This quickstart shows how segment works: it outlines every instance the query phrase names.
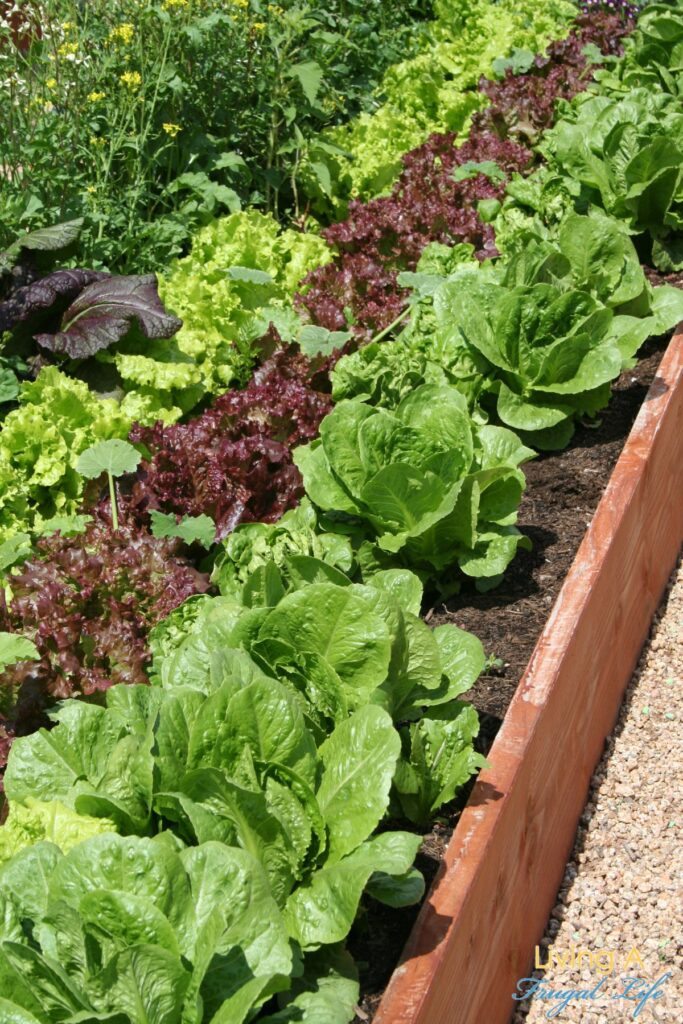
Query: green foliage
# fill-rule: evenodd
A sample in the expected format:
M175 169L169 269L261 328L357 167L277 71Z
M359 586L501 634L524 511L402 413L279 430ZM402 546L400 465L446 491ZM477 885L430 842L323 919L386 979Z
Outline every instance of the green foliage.
M114 824L105 818L93 818L81 815L57 800L42 801L27 797L25 803L12 803L7 819L0 830L0 866L20 851L42 842L54 843L64 854L87 838L106 832L115 831Z
M165 305L183 319L183 326L172 339L147 342L143 346L134 341L120 345L113 360L127 390L145 396L167 410L165 418L172 419L189 410L207 394L218 394L234 384L245 384L259 355L253 343L274 323L285 340L298 336L302 326L291 305L298 282L309 270L329 260L328 246L317 236L279 228L273 218L251 210L214 221L193 238L191 254L173 265L166 276L159 279L159 289Z
M620 222L595 209L589 217L570 213L554 228L544 227L539 219L526 218L508 237L506 257L496 264L474 269L465 262L444 264L443 273L403 275L415 289L412 322L395 341L368 347L340 360L333 374L333 396L394 408L422 382L452 385L464 395L474 416L481 420L493 415L535 448L561 448L569 442L577 416L593 415L609 401L609 384L632 360L645 339L673 328L683 316L683 292L668 286L653 289L647 281L631 238ZM432 253L423 264L439 271L439 252Z
M245 588L253 590L257 576L263 576L266 564L272 562L274 567L287 578L292 569L291 557L306 558L329 565L329 567L350 575L354 566L354 558L350 539L342 535L320 531L316 511L305 498L298 507L287 512L275 524L253 523L238 525L224 541L222 553L217 557L212 578L223 594L244 601L246 597Z
M40 657L34 643L27 638L15 634L4 632L0 632L0 672L10 665L23 660L36 660Z
M644 235L650 239L645 254L654 265L665 271L683 269L683 115L680 111L680 98L652 92L648 89L634 89L622 98L613 100L606 96L594 96L574 105L571 116L559 122L545 143L557 170L580 186L579 202L587 202L599 206L624 223L633 235Z
M115 477L134 472L138 465L141 457L138 451L128 442L118 439L109 439L90 447L81 453L76 464L77 472L89 479L94 479L106 472L109 476Z
M120 836L109 833L87 839L64 854L52 843L40 843L10 860L0 871L3 911L0 932L0 972L4 981L0 1011L4 1019L27 1021L101 1021L160 1024L164 1021L241 1023L274 993L285 987L293 964L293 949L261 868L248 852L211 842L194 849L181 849L161 835L153 839Z
M406 816L422 825L428 824L441 806L454 798L456 791L480 768L486 766L486 759L472 750L472 738L477 735L479 726L476 713L472 707L463 703L438 709L429 717L412 724L404 739L406 750L396 773L396 789L401 809Z
M562 36L576 14L574 5L563 0L533 0L521 6L513 0L447 0L435 4L436 19L429 27L429 43L418 55L393 65L386 73L378 93L381 105L375 112L362 114L349 124L325 133L324 138L347 154L348 158L333 152L323 156L332 185L326 190L318 185L312 176L308 186L324 209L329 205L324 192L333 197L332 205L338 213L339 202L351 196L367 198L383 191L397 177L402 154L422 143L432 132L466 133L470 115L484 105L486 99L475 90L480 76L491 74L494 60L520 47L536 53L543 50L549 41Z
M11 22L0 21L0 51L7 99L0 109L0 165L4 171L0 198L0 249L9 240L6 234L19 224L37 228L70 218L84 218L80 264L125 272L161 268L185 250L190 235L210 220L251 203L276 213L283 208L298 210L302 159L306 153L315 167L330 145L318 139L319 131L362 109L386 66L415 49L424 5L418 2L335 0L325 3L286 0L281 5L252 0L120 0L113 6L105 0L39 0L29 5L22 2L42 29L23 53L11 45Z
M396 722L419 718L425 707L435 707L453 700L473 684L484 664L483 650L476 638L451 626L433 632L418 618L423 588L415 575L401 568L378 572L363 584L354 584L339 569L306 554L287 553L278 565L266 556L252 559L252 571L239 592L233 588L233 596L190 601L154 630L152 641L154 654L153 679L165 686L184 685L208 692L226 672L238 672L248 679L263 673L287 682L296 694L309 727L320 740L351 711L372 703L387 707Z
M260 928L279 918L274 906L281 908L288 935L306 950L343 941L353 923L364 888L375 872L401 878L410 872L421 837L394 831L371 837L388 807L390 790L402 743L386 710L367 704L339 721L319 748L308 728L295 689L255 671L247 676L236 660L203 692L176 679L170 688L118 686L107 691L106 708L74 702L59 713L55 728L15 741L5 777L9 800L21 802L29 795L57 800L78 813L111 819L120 831L144 836L168 828L193 848L179 854L184 862L198 863L210 855L215 876L218 858L253 858L260 866L249 869L264 874L250 901L232 897L222 912L248 906ZM188 915L182 899L183 882L155 876L154 850L170 853L178 844L103 836L78 845L66 860L89 863L99 882L85 888L119 888L120 857L134 858L134 849L145 849L149 858L144 880L134 871L125 872L138 894L147 898L155 891L165 914ZM293 964L280 963L280 985L286 985ZM236 934L242 943L252 933L245 920ZM215 890L206 899L207 914L218 894ZM84 880L72 875L73 883L83 892Z
M0 435L0 538L5 539L21 532L40 531L44 522L57 515L70 515L78 511L83 488L83 479L75 466L81 452L102 440L127 435L131 422L115 400L97 398L83 382L66 376L53 366L41 371L36 381L23 383L18 407L6 415Z
M182 518L178 521L175 515L162 513L156 510L151 510L150 514L151 524L151 531L153 536L161 538L168 537L178 537L189 545L196 543L208 549L214 544L216 531L214 522L210 517L204 514L195 517L189 516Z
M320 510L349 521L363 537L358 556L366 571L400 563L435 581L445 591L458 588L462 572L484 587L496 584L524 538L514 526L516 511L524 486L524 476L517 466L533 454L509 431L491 427L477 428L469 414L465 398L456 389L426 383L401 400L393 412L354 401L340 402L321 424L320 439L295 451L294 458L302 473L307 496Z
M683 213L683 116L680 112L683 77L681 73L681 47L683 39L683 17L676 6L653 4L640 15L637 31L626 42L624 57L607 61L607 67L596 73L596 86L562 106L562 118L545 136L540 148L548 164L525 181L514 180L508 189L508 197L496 222L497 243L507 250L521 229L528 228L530 217L552 228L570 211L604 210L634 237L641 259L667 273L683 267L683 246L681 228Z

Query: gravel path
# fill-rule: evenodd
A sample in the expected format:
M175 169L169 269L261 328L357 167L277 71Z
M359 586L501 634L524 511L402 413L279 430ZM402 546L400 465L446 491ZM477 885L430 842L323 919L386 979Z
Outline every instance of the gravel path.
M655 619L653 632L626 695L617 726L607 741L605 753L592 779L590 796L579 825L574 849L538 955L544 965L555 950L552 968L534 971L536 994L519 1005L512 1024L541 1024L549 1019L580 1024L607 1024L630 1021L679 1023L683 1021L683 785L683 745L680 738L683 712L683 567L672 576L669 592ZM659 979L663 979L639 1009L644 995Z

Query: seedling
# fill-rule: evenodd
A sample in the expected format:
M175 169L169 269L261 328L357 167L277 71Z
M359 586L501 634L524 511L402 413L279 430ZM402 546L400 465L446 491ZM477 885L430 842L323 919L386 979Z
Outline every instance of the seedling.
M111 505L112 526L116 532L119 527L118 512L114 482L114 478L135 471L140 461L141 455L130 443L117 439L110 439L99 443L83 451L79 457L75 469L83 476L89 479L94 479L107 472Z

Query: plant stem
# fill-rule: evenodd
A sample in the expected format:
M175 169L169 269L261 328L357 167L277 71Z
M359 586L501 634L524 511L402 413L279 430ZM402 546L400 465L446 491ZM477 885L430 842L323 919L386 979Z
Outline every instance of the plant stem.
M372 337L371 342L379 342L395 328L409 315L410 311L409 309L404 309L398 317L391 323L376 335Z
M119 526L118 513L115 490L114 479L111 473L107 472L109 488L112 524L114 531L118 531Z

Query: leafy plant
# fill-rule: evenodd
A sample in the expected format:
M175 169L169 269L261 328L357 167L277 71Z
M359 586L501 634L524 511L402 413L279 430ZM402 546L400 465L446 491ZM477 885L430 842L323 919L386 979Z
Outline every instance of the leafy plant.
M570 441L577 416L594 415L609 402L611 384L648 336L660 334L674 326L683 314L683 296L672 288L650 289L633 245L618 223L603 216L582 217L571 213L562 223L555 243L529 233L519 235L515 249L496 275L469 277L466 288L458 278L444 284L434 297L435 318L442 335L463 341L472 359L480 362L482 381L479 399L487 410L494 406L498 418L536 448L562 448Z
M249 853L212 842L187 851L163 840L103 834L86 840L64 854L52 843L41 843L16 856L0 870L3 892L3 922L0 941L0 960L4 979L0 1013L26 1023L66 1020L136 1022L142 1018L202 1022L241 1021L286 984L293 967L293 953L281 915L269 891L262 869Z
M343 152L323 153L330 179L331 202L312 174L306 184L318 208L327 212L332 207L337 215L344 212L344 200L351 198L367 199L382 193L400 175L402 154L421 146L433 133L455 133L465 139L471 114L485 104L485 98L475 90L480 76L489 74L494 60L518 47L537 53L551 40L562 36L576 15L575 5L556 0L551 3L533 0L522 7L508 0L437 0L435 7L436 20L430 25L430 40L420 53L393 65L385 75L378 93L379 106L371 113L364 113L348 124L324 133L323 137Z
M191 235L208 221L249 202L272 210L297 208L303 156L308 153L314 169L330 146L316 137L321 127L339 122L365 105L385 66L416 47L423 4L390 1L369 5L357 0L278 4L183 0L120 0L115 9L101 0L82 5L75 0L20 0L17 11L0 25L0 43L8 99L0 114L0 165L4 169L0 207L0 247L14 224L40 225L75 217L83 217L82 256L87 265L125 273L162 268L185 249ZM28 21L41 29L22 34L23 47L15 47L13 20L28 8Z
M480 91L489 99L489 105L472 116L473 131L494 131L503 139L511 138L526 145L538 144L542 132L553 124L558 101L570 99L589 85L601 60L621 52L623 40L634 27L634 12L625 7L618 14L613 5L598 3L588 12L581 14L566 38L552 42L545 53L534 54L527 50L514 52L511 59L494 62L493 69L501 79L481 78L479 84Z
M217 556L212 577L222 594L242 600L244 591L256 573L266 573L266 564L272 562L275 569L287 575L291 555L326 563L351 577L354 569L354 557L350 538L340 534L321 530L315 509L305 497L296 507L286 512L273 523L251 523L239 525L224 538L222 552ZM267 570L272 576L272 569Z
M130 436L134 442L143 444L151 456L143 462L130 495L130 510L143 522L150 510L193 517L208 515L214 522L218 539L225 537L239 522L274 521L302 495L301 479L291 459L291 447L316 436L319 423L331 406L329 397L315 389L312 363L290 350L281 349L262 365L244 391L229 391L217 398L205 412L186 423L168 426L158 423L153 427L134 426Z
M344 941L367 883L378 873L391 891L391 878L401 884L409 873L421 838L410 833L391 831L372 836L388 805L390 788L401 745L388 713L377 706L365 706L339 723L319 748L308 731L296 697L288 688L266 676L247 678L229 670L207 696L192 688L115 687L108 691L106 709L76 701L60 713L56 727L15 742L4 782L10 801L22 801L30 785L31 795L45 792L81 813L111 817L120 830L144 835L163 823L195 850L183 856L200 859L208 842L228 856L235 846L250 851L268 881L263 890L282 911L288 935L305 951ZM31 781L25 772L40 750L43 768ZM123 843L117 836L95 839L112 850ZM88 737L97 737L97 755L91 757ZM291 964L277 973L289 976ZM420 896L414 886L410 901Z
M432 631L418 618L423 586L414 574L398 568L377 573L362 584L355 584L335 563L298 552L288 554L278 563L266 557L255 560L241 587L223 570L228 597L197 599L194 609L181 608L155 628L150 639L155 655L151 676L164 685L190 685L208 693L224 671L264 672L293 688L311 730L319 741L350 712L371 703L387 708L397 723L420 718L426 708L448 704L472 686L483 666L483 652L478 639L450 625ZM233 654L232 649L247 652L249 659Z
M64 853L91 836L115 830L113 822L105 818L92 818L78 813L56 800L42 801L27 797L25 802L13 804L0 831L0 867L20 851L44 842L52 844Z
M113 528L116 532L119 528L118 510L114 482L114 478L124 474L134 472L140 460L140 454L133 446L124 441L117 439L109 439L85 450L79 457L76 464L76 470L83 476L89 479L95 479L106 473L108 481L112 522Z
M2 722L5 738L35 728L44 721L44 710L56 701L76 694L93 694L118 682L144 682L150 657L147 639L149 629L190 595L206 590L208 580L177 554L179 541L158 539L124 521L112 532L110 517L97 511L83 533L70 536L56 534L37 541L35 554L23 556L21 567L13 569L6 594L0 594L0 626L11 634L12 667L5 667L0 688Z
M575 105L549 136L546 144L555 168L568 178L568 188L574 181L580 190L580 201L597 205L625 223L633 235L642 236L644 256L660 269L666 271L681 269L683 265L680 233L683 204L683 120L677 100L665 94L655 94L645 89L633 89L625 97L613 100L606 96L592 96Z
M19 533L40 532L43 523L58 515L70 515L79 511L84 483L76 468L76 463L81 452L102 440L127 436L131 421L115 400L98 398L84 382L67 376L55 367L47 367L40 372L35 382L25 382L21 387L18 407L6 414L0 434L0 538L7 539Z
M0 632L0 671L4 670L8 665L12 665L19 661L32 660L38 659L39 655L35 645L27 638L10 633L4 632Z
M126 391L141 394L164 411L159 418L169 422L189 411L207 395L216 395L235 385L245 386L253 368L264 355L260 341L273 323L284 340L293 340L303 327L292 309L292 294L305 272L329 259L329 250L320 237L291 230L281 231L273 218L252 210L219 219L204 228L192 240L192 254L172 265L166 275L159 279L159 290L165 304L182 318L183 325L173 339L140 345L136 340L119 345L113 359Z
M358 554L365 567L382 566L386 560L412 567L445 590L457 589L464 573L486 587L497 584L520 544L528 544L514 526L516 511L525 483L518 465L533 454L509 431L488 427L478 429L471 419L463 396L453 388L422 384L391 412L352 401L339 403L321 425L319 440L295 451L294 458L303 475L307 495L316 506L359 529L364 540Z
M479 260L496 254L493 228L481 217L481 202L503 198L507 178L527 165L532 154L517 143L501 142L493 133L478 133L456 148L454 134L432 135L423 146L402 156L403 170L390 195L366 202L351 202L348 219L325 230L323 236L340 254L331 262L310 273L303 282L307 289L296 300L314 322L333 331L343 329L349 324L358 338L366 341L393 323L405 307L407 293L399 278L400 272L413 271L428 243L471 244Z

